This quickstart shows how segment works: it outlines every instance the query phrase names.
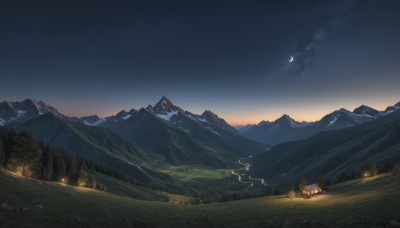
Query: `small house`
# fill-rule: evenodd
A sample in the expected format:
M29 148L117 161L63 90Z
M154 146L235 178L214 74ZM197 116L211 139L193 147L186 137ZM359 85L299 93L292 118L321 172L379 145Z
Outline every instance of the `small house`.
M306 195L310 196L321 192L322 191L320 187L319 188L318 184L313 184L311 185L305 186L302 191L304 195Z

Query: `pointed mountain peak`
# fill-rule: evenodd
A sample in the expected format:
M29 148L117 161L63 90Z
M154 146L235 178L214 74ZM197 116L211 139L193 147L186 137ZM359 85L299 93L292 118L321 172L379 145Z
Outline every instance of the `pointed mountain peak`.
M153 108L154 111L160 113L164 113L168 112L177 111L179 108L175 106L174 105L167 97L163 96L156 104Z
M133 108L129 110L128 113L132 113L130 114L137 112L137 110Z
M116 117L118 117L126 115L127 112L123 109L124 110L122 110L116 114Z
M261 121L256 125L260 126L264 126L269 124L272 122L263 120Z
M310 123L304 121L300 123L290 117L289 115L285 114L279 118L277 119L273 122L271 123L277 126L281 126L281 125L285 126L289 126L293 128L299 128L304 127L310 124Z
M34 101L34 100L30 98L26 98L26 99L22 101L23 103L28 102L33 103L37 101Z
M364 105L362 105L357 108L360 109L370 108L371 107Z
M286 114L283 115L281 117L274 121L275 122L281 122L283 121L288 122L286 121L293 122L297 122L288 115Z
M128 111L128 112L124 110L124 109L115 115L115 118L120 118L127 119L134 113L138 111L133 108L132 109Z
M398 103L393 106L389 106L385 109L384 113L388 114L392 112L398 110L396 109L400 109L400 102Z
M160 105L173 105L170 99L165 96L163 96L155 106Z
M362 105L357 108L353 110L353 113L364 115L368 115L373 116L378 115L379 111L376 110L370 107L363 105Z
M165 96L161 96L163 97L159 100L161 101L165 101L170 102L170 99Z
M209 110L204 111L201 115L201 117L202 117L206 119L213 119L217 120L219 119L218 115L215 114Z

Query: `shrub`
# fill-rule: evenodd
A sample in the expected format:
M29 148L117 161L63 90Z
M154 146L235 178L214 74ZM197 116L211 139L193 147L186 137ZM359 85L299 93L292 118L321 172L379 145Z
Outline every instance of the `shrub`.
M293 199L296 195L297 194L293 191L290 191L287 195L288 198Z
M393 175L400 174L400 162L396 164L393 169L392 172Z

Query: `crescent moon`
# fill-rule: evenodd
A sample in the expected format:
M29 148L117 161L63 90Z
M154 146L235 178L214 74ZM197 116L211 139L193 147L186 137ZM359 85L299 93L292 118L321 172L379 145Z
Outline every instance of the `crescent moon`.
M289 56L289 57L288 61L291 62L295 61L294 60L294 57L293 56Z

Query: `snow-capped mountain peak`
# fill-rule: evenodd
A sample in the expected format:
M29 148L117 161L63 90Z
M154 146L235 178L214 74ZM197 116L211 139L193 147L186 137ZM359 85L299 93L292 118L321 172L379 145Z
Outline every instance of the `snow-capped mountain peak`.
M341 108L341 109L333 112L325 116L318 122L317 126L321 128L323 128L327 127L331 129L344 127L353 126L357 125L361 123L367 122L374 118L373 116L366 115L353 112L350 111L344 108ZM360 112L364 109L366 108L363 107L359 109Z
M308 124L307 122L303 122L301 123L296 121L289 116L290 115L284 114L279 118L275 120L272 124L282 126L289 126L293 128L303 127L304 126Z
M385 111L382 112L382 115L386 115L391 113L399 109L400 109L400 102L398 102L398 103L392 106L388 106L385 110Z
M379 111L376 110L370 107L363 105L361 105L361 106L355 109L354 109L353 113L359 114L362 115L373 118L375 118L379 115Z
M151 109L155 112L159 114L166 114L166 113L182 111L183 110L173 104L167 97L163 96L160 101L156 103L154 107Z
M219 116L217 115L212 112L208 110L204 111L201 115L202 118L210 121L217 121L221 118L217 117Z
M0 103L0 125L6 125L12 122L29 119L36 116L41 115L47 112L50 112L57 116L66 117L59 113L54 107L50 106L45 103L41 101L36 101L29 98L19 102L11 102L5 101Z

